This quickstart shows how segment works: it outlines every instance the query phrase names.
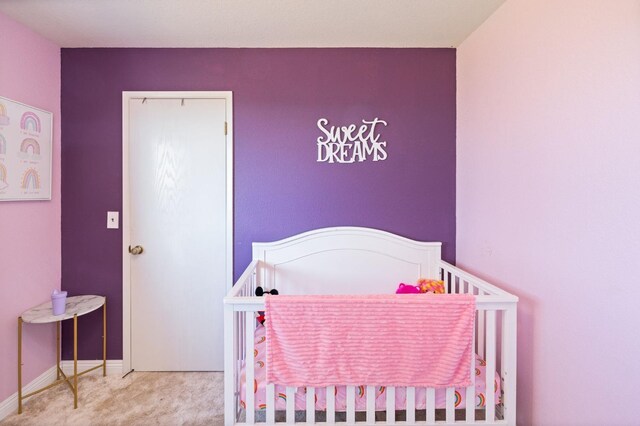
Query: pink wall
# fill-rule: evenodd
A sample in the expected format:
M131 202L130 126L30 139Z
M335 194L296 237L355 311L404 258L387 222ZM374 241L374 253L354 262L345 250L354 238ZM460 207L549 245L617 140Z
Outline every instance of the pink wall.
M0 96L5 97L53 112L54 122L52 201L0 202L0 292L1 296L0 323L0 403L17 390L17 318L23 310L47 300L52 289L60 287L61 264L60 151L60 48L18 23L0 13L0 39L2 43L2 58L0 62ZM48 325L25 326L24 384L29 382L55 364L55 337L54 328Z
M640 379L640 341L638 337L640 289L637 268L640 246L640 1L508 1L460 46L458 56L457 262L520 296L519 315L518 424L638 424L634 401Z

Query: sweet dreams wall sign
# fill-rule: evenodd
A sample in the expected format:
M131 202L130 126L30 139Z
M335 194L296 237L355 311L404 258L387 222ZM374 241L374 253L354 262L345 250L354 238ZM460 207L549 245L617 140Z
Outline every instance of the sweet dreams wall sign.
M334 163L348 163L363 162L369 160L374 162L387 160L386 148L387 142L381 139L380 129L388 125L386 121L376 117L370 120L362 119L360 123L341 126L329 125L329 120L321 117L317 122L317 126L322 135L317 138L317 162Z

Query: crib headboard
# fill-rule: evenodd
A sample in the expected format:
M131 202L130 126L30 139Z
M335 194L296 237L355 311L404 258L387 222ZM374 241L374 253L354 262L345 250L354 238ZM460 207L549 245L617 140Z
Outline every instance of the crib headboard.
M334 227L310 231L275 242L253 244L253 258L263 261L263 266L260 270L259 283L268 288L276 288L283 294L359 294L392 293L400 282L413 283L420 277L431 278L438 278L439 270L438 263L441 257L441 242L421 242L412 240L387 232L374 229L357 227Z

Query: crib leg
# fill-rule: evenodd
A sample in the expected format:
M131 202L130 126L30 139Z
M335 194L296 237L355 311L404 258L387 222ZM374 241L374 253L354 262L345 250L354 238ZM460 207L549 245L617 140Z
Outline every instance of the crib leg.
M236 328L236 324L234 324L234 314L233 307L225 304L224 309L224 396L224 419L226 426L233 426L236 420L236 402L234 385L236 372L234 366L234 331Z
M516 373L517 363L516 359L517 347L517 314L516 305L514 304L505 311L503 323L503 337L502 348L504 356L503 361L504 365L503 369L504 389L503 401L504 411L504 418L508 425L516 425Z

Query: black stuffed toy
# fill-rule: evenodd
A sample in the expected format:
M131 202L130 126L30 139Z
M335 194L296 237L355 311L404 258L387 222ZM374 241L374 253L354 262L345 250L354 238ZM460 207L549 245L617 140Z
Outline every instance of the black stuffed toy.
M265 291L262 287L258 286L255 290L255 295L259 297L264 295L265 294L278 295L278 291L276 289L268 290L270 291Z
M255 295L259 297L264 295L265 294L278 295L278 291L276 289L268 290L270 291L265 291L262 287L258 286L255 290ZM265 320L265 316L264 312L258 312L257 320L261 323L260 324L264 325Z

